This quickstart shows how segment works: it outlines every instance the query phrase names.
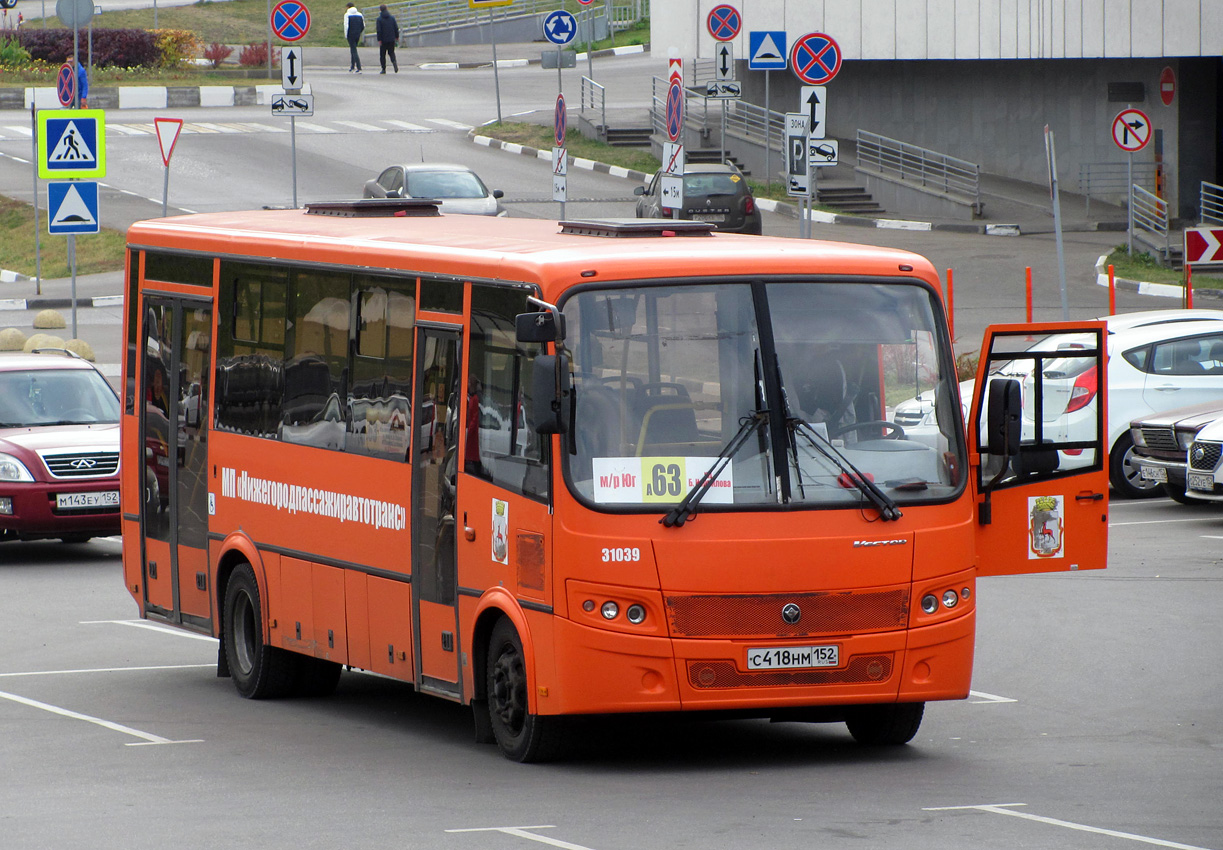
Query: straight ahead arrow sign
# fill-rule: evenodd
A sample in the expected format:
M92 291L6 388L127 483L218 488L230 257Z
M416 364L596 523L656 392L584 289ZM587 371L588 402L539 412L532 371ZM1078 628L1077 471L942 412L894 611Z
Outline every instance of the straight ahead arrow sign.
M802 86L800 96L800 108L804 110L808 119L810 131L809 135L813 138L822 139L826 137L826 115L827 95L825 86Z

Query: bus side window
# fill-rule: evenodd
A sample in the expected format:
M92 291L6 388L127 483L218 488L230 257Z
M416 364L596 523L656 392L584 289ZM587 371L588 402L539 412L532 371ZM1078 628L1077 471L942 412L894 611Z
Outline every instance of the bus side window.
M544 499L548 498L548 442L536 433L531 417L531 361L542 350L540 344L516 342L515 315L529 311L525 290L476 285L472 289L471 323L466 431L464 438L464 471L517 493Z
M283 395L284 348L288 269L242 263L222 262L221 267L221 297L219 307L215 416L217 429L275 438L281 414Z
M352 368L352 384L348 400L351 417L348 423L347 450L407 462L411 429L411 402L415 297L415 279L389 278L370 275L357 275L355 279L356 307L355 347Z

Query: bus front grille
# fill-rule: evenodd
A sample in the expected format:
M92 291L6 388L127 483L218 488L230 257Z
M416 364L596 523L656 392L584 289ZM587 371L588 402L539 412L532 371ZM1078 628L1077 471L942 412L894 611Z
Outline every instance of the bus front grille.
M906 627L909 610L909 594L907 589L857 592L822 592L756 595L711 595L667 596L666 601L672 637L729 638L791 638L821 635L854 634L894 630ZM797 605L800 617L792 624L783 619L783 610L789 605Z
M891 675L894 657L890 654L877 654L854 657L845 668L831 669L777 670L753 672L740 671L732 660L700 660L688 662L688 674L690 686L700 689L845 684L857 684L884 681Z

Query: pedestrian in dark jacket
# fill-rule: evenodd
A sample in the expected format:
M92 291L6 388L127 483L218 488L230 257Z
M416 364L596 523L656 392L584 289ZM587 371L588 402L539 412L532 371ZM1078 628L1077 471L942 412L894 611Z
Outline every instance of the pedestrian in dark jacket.
M345 37L350 47L350 72L361 73L362 67L357 47L365 27L364 17L351 1L347 5L343 21Z
M379 56L382 74L386 74L386 63L389 56L395 72L399 72L395 51L396 44L399 36L399 28L396 20L385 4L381 4L379 16L376 20L376 34L379 45Z

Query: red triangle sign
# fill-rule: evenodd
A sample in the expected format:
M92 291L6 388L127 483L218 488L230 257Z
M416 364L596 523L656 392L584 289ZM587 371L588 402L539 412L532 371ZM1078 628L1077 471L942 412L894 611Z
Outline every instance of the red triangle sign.
M164 165L168 167L177 139L183 125L183 119L163 118L154 118L154 124Z

